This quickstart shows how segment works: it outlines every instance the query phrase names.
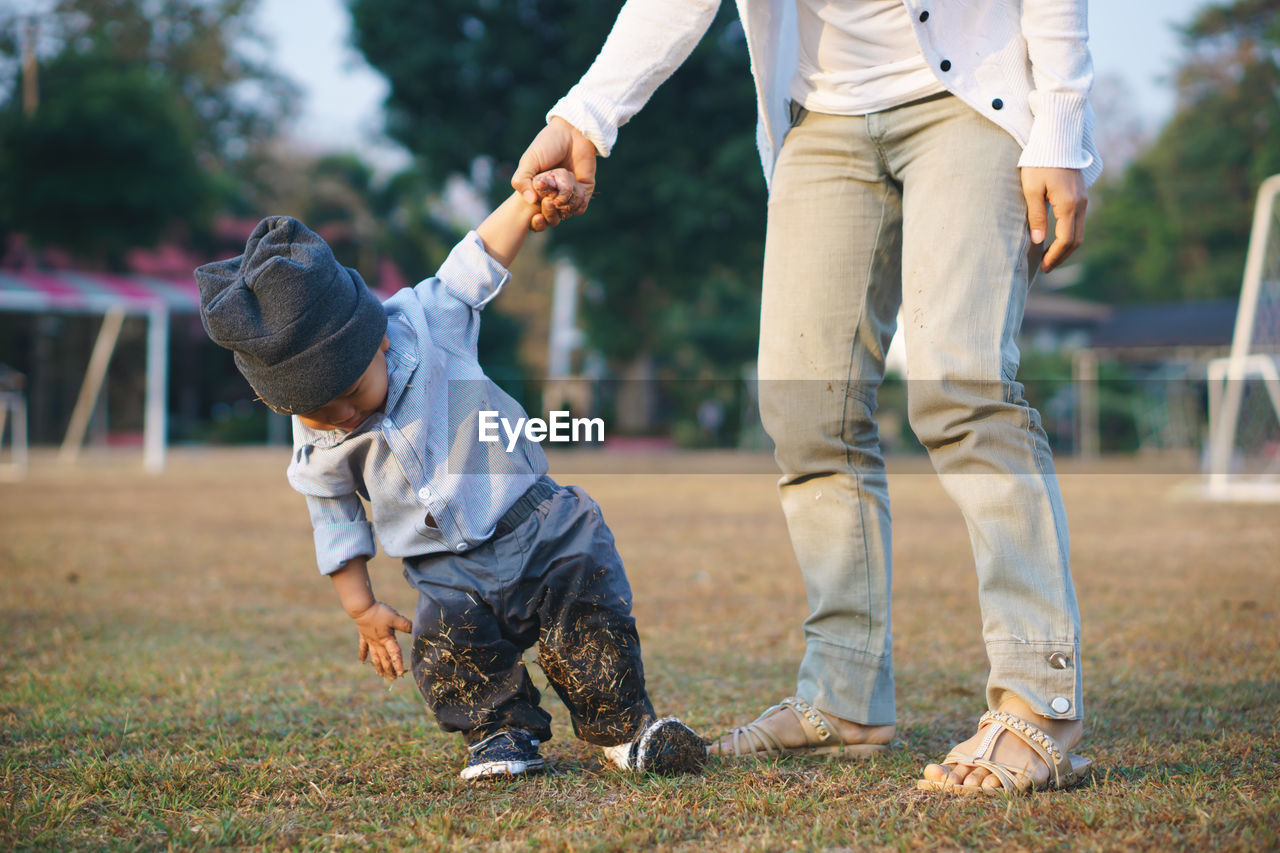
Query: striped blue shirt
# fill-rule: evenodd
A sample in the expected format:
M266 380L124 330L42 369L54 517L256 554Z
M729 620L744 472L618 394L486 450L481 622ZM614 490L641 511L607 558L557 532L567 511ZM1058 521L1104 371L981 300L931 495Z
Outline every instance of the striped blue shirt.
M521 406L485 376L476 356L480 311L507 283L511 274L486 252L474 231L454 248L436 275L397 293L383 303L388 315L388 393L384 411L371 416L354 431L312 430L293 417L294 449L287 476L293 488L305 496L312 520L319 571L329 575L353 557L375 554L374 531L387 554L397 558L465 551L487 541L508 508L548 470L541 445L521 437L509 453L505 433L495 442L479 441L479 412L491 411L513 423L526 415ZM362 498L370 503L371 519L367 516Z

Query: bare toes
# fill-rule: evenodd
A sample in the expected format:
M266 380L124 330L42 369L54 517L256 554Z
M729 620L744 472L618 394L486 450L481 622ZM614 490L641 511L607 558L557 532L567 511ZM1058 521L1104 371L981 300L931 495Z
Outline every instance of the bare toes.
M934 764L929 764L924 769L923 774L923 778L929 781L938 782L944 781L947 777L949 770L945 766Z

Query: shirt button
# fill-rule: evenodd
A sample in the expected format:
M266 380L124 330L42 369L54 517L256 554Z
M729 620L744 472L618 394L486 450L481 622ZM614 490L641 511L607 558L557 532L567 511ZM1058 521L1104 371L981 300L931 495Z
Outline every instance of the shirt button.
M1055 713L1065 713L1070 709L1071 705L1070 701L1064 697L1056 697L1051 701L1050 706Z
M948 72L951 68L951 62L945 59L940 63L940 67L943 72Z
M919 16L919 21L923 23L927 21L929 17L929 11L922 11Z
M424 487L417 492L418 496L421 501L425 502L429 501L431 497L431 493L429 489Z
M1001 110L1003 107L1003 103L1002 99L997 98L992 101L991 105L994 110Z
M466 549L466 542L458 542L455 546L458 551L462 551Z

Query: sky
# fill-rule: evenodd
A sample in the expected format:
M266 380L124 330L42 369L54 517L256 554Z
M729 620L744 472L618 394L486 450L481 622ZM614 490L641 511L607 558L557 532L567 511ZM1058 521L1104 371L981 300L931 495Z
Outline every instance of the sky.
M381 136L381 105L387 93L387 82L366 63L350 42L350 17L343 0L262 0L257 19L260 31L273 44L276 67L303 86L304 100L293 135L301 142L318 149L356 150L385 171L406 164L408 157ZM1175 25L1187 23L1206 0L1094 0L1089 4L1090 29L1096 81L1117 77L1132 96L1133 113L1145 127L1157 128L1172 111L1174 100L1171 77L1180 51Z

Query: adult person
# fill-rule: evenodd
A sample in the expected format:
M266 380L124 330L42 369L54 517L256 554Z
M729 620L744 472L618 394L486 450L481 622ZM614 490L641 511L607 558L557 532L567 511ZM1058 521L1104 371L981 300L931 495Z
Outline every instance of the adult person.
M1089 761L1069 754L1083 734L1079 615L1068 563L1068 530L1050 451L1036 411L1022 399L1015 340L1036 266L1048 272L1082 243L1088 186L1102 168L1092 141L1085 0L974 0L963 4L921 0L737 0L758 94L758 142L769 191L759 359L761 417L776 446L780 497L811 605L795 694L722 738L711 750L727 756L839 751L851 756L875 754L891 741L896 726L889 612L891 567L889 499L874 416L887 348L901 307L907 356L909 422L970 529L990 671L986 712L973 736L924 772L919 786L966 793L1065 787L1084 777ZM521 160L512 186L527 193L534 173L567 165L587 192L572 201L573 213L586 209L597 156L607 156L621 127L688 55L714 19L719 0L628 0L593 66L556 106ZM939 643L957 628L955 614L937 614ZM1045 249L1048 204L1056 218L1052 243ZM534 228L559 220L548 206Z

